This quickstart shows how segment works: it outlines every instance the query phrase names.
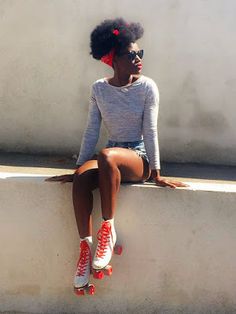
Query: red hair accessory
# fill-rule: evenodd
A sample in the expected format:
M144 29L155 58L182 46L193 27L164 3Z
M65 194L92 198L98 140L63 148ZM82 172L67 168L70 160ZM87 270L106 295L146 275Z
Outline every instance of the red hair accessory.
M101 58L101 61L106 64L112 67L114 55L115 55L115 49L113 48L110 52ZM116 36L118 36L120 33L118 29L114 29L112 33Z
M117 36L118 36L120 32L119 31L118 29L114 29L113 32L114 35Z
M112 67L114 55L115 55L115 49L113 48L109 53L101 58L101 61L106 64Z

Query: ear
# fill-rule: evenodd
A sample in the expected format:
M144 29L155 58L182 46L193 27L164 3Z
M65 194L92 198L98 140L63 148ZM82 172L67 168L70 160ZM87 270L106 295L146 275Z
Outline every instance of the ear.
M116 67L118 59L118 56L116 55L114 55L112 65L113 70L115 67Z
M113 59L113 63L117 63L118 57L117 55L114 55Z

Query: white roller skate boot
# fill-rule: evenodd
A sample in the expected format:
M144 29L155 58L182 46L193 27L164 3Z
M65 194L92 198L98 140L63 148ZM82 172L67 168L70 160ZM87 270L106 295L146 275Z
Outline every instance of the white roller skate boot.
M111 259L116 241L116 233L114 227L114 219L109 220L103 221L100 229L97 234L98 243L92 265L93 269L97 270L105 268L109 263Z
M80 243L80 255L79 259L77 263L77 269L74 278L74 287L76 288L80 288L85 286L89 283L89 279L91 271L91 262L92 264L91 251L90 246L87 240L82 240Z

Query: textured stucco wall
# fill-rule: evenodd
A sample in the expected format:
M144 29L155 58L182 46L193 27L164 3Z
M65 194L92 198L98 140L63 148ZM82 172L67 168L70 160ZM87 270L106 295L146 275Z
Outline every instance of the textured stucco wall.
M159 134L162 160L215 163L236 165L235 155L236 151L235 130L236 66L235 60L236 48L234 42L236 26L236 2L232 0L200 0L196 1L182 0L149 0L145 2L138 0L121 1L107 0L6 0L0 0L0 150L5 151L65 153L73 154L78 152L82 134L86 121L89 91L89 87L95 79L112 74L107 67L89 57L89 35L94 26L105 18L122 16L130 20L139 21L144 25L146 33L140 44L145 50L144 74L153 78L159 86L161 99L159 122ZM103 129L98 148L107 140Z

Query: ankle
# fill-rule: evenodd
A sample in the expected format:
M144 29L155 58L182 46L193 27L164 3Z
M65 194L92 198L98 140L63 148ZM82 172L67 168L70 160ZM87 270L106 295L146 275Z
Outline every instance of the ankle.
M90 248L91 248L91 247L93 243L92 236L86 236L88 237L80 238L80 242L85 241L87 242Z
M113 218L109 218L109 219L103 217L103 223L105 221L110 223L113 228L114 226L114 216Z

